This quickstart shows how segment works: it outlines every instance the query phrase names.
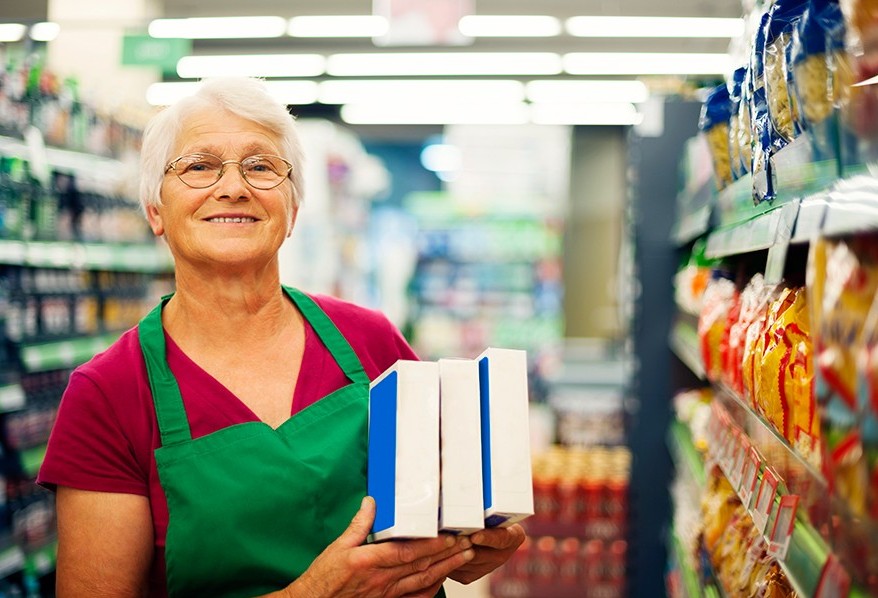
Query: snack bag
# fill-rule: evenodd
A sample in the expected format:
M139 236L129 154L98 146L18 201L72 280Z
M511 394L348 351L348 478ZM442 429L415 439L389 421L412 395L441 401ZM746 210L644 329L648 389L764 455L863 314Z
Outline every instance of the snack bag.
M721 376L723 363L721 349L724 337L727 337L728 315L736 299L737 289L732 281L719 271L715 271L715 277L709 282L704 294L703 306L698 322L697 330L706 374L709 380L719 381Z
M747 331L751 324L758 318L761 309L764 309L764 296L765 286L764 279L761 273L756 273L741 292L739 316L730 327L728 338L727 369L729 387L741 397L746 397L743 376L745 356L745 348ZM752 363L749 371L752 371Z
M706 138L710 152L712 161L715 181L717 189L721 190L732 182L731 157L729 143L729 124L731 116L731 105L728 87L724 83L714 88L709 94L702 106L699 122L699 129Z
M786 356L786 347L782 336L783 318L787 310L793 303L795 298L793 288L783 288L777 298L772 301L767 312L765 330L757 342L756 351L762 356L758 376L755 381L756 408L779 433L786 437L790 424L789 404L781 386L783 371L783 361Z
M860 410L857 395L857 357L863 350L865 321L878 288L878 246L872 237L861 236L843 240L819 240L812 244L808 270L809 292L814 307L813 314L817 401L821 408L822 434L827 454L825 464L827 479L839 495L846 500L854 514L863 514L866 509L867 473L860 424Z

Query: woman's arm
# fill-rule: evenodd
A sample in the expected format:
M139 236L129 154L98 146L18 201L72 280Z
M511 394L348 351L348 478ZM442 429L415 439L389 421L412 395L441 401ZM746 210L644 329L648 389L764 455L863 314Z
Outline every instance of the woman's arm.
M153 530L148 497L129 494L88 491L59 486L57 490L56 505L58 524L57 592L59 598L139 597L148 595L150 569L154 552Z

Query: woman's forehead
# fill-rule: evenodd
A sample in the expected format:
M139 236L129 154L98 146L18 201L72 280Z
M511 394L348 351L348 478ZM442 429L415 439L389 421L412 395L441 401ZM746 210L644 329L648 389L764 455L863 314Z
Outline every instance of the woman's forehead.
M232 151L237 153L246 152L269 152L276 153L279 147L279 137L274 131L258 123L217 107L202 108L184 118L175 146L178 151L208 151L212 153Z

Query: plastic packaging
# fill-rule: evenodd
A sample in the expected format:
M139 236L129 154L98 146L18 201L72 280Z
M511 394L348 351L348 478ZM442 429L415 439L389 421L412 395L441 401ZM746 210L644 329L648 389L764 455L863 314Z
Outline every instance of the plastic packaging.
M771 140L770 153L777 152L801 133L798 127L798 105L793 100L787 84L789 67L787 59L793 30L808 4L800 0L777 0L770 11L765 31L765 42L763 58L766 97L771 125Z
M729 141L729 126L731 115L731 105L728 87L724 83L714 88L710 93L702 106L699 124L699 129L706 138L711 156L716 186L719 191L732 182L731 160Z
M735 70L727 85L729 94L730 110L728 143L730 156L730 168L732 179L736 180L742 177L748 171L743 162L743 149L741 145L741 139L743 123L741 110L742 92L746 71L746 67L741 67Z

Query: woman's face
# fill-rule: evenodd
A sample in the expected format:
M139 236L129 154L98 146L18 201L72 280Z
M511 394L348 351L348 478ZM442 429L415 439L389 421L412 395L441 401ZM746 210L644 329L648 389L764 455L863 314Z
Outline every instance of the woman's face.
M148 207L148 219L154 234L165 236L178 267L187 265L231 267L237 265L258 267L276 258L277 251L292 229L297 211L293 206L291 181L287 178L275 189L261 190L250 186L243 178L236 164L228 164L218 182L206 188L196 189L185 185L171 169L165 174L161 190L162 205ZM206 108L185 119L171 158L192 153L210 153L222 159L239 161L257 154L280 155L279 139L276 134L254 122L217 108Z

